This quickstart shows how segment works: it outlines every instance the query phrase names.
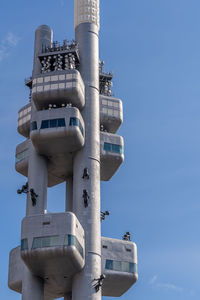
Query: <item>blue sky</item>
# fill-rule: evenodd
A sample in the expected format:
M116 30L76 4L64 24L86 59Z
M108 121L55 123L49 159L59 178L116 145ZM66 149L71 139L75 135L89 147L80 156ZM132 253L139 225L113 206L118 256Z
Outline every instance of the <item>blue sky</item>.
M200 86L200 1L193 0L101 0L100 56L105 62L105 70L114 72L114 95L123 99L124 109L124 123L119 132L125 138L125 162L109 183L102 183L102 210L110 210L111 214L102 224L102 235L119 238L127 231L132 232L132 238L138 244L139 282L120 299L124 300L184 300L200 298L200 217ZM0 212L1 250L1 271L0 276L1 298L6 300L21 299L19 295L7 289L8 254L11 249L20 243L20 224L25 212L25 198L16 194L16 190L27 180L14 171L15 148L23 139L16 131L18 110L28 101L28 91L24 84L24 78L30 76L32 70L34 31L40 24L48 24L54 29L54 40L72 39L74 35L73 28L73 0L14 1L1 0L0 19L0 124L2 131L0 153L1 208ZM64 210L64 185L48 190L48 209L55 212Z

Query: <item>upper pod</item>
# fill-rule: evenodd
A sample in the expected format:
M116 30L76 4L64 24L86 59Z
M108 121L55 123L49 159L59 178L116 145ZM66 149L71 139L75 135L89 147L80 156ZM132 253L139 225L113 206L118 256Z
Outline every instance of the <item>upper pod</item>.
M30 84L32 92L32 98L38 110L48 109L49 105L65 105L69 103L80 109L84 108L85 100L85 90L83 81L79 72L77 69L80 64L77 44L73 41L70 44L66 39L61 46L61 44L57 42L53 42L53 32L46 24L38 27L35 33L34 61L32 78Z
M69 103L81 110L85 103L85 89L83 81L80 74L77 70L73 69L70 69L62 71L57 71L41 74L33 79L32 92L32 98L36 106L39 110L48 108L50 104L55 105L65 105Z

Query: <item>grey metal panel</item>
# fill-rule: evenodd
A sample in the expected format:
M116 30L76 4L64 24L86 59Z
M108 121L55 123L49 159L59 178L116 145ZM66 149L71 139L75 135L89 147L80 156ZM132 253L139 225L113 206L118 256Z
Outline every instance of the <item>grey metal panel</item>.
M80 73L76 70L72 69L70 70L60 71L56 71L45 74L41 74L33 79L32 97L37 109L41 109L48 108L49 104L54 104L59 105L71 103L74 106L82 109L85 103L85 88Z
M107 151L104 148L104 143L107 143L121 146L123 150L124 144L124 142L122 137L118 135L104 132L101 132L101 143L100 147L101 159L101 180L104 181L108 181L116 172L124 160L124 156L123 152L119 153Z
M116 98L103 95L100 95L100 124L104 126L102 127L107 131L111 133L116 133L123 121L123 109L122 102L121 100Z
M113 270L106 269L106 260L111 260L115 261L133 263L137 265L137 249L136 244L130 241L119 240L111 238L102 237L102 269L103 275L104 273L106 277L103 282L102 291L103 296L119 297L122 295L137 281L138 277L138 273L125 272Z
M30 129L31 111L31 103L28 103L28 104L21 108L18 113L18 125L17 129L20 134L27 138L29 137Z

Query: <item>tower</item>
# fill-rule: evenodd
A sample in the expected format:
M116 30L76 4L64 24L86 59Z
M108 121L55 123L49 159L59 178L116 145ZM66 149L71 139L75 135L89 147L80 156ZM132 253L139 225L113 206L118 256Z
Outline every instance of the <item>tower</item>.
M26 215L22 221L21 232L21 245L11 251L9 266L9 287L22 295L22 300L50 300L63 297L67 300L100 300L102 296L119 297L129 289L137 280L137 251L135 243L131 242L129 232L124 236L123 240L101 237L101 221L107 213L101 213L100 206L100 181L108 181L115 173L123 161L123 138L116 133L122 122L122 101L112 96L112 74L103 72L103 63L99 63L99 0L74 0L74 9L75 41L69 42L64 40L62 44L53 41L52 29L45 25L38 27L35 33L34 60L32 77L25 83L30 89L30 102L19 111L18 118L18 132L27 139L16 147L16 170L28 178L28 182L17 192L27 194ZM66 181L66 211L61 213L47 213L46 209L47 195L47 188L53 186Z

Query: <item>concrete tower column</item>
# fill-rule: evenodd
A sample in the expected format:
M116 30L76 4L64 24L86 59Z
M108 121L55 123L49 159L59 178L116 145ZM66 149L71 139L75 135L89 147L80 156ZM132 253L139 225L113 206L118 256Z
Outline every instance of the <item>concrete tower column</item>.
M73 177L69 177L67 180L66 185L66 196L65 211L69 211L73 212Z
M36 203L34 203L30 192L28 193L27 200L27 204L26 215L43 214L46 207L47 192L48 178L47 163L45 158L37 154L33 145L30 141L29 156L28 178L29 188L29 192L31 188L37 196L36 199ZM52 31L49 26L43 25L37 28L35 32L34 58L33 73L33 78L41 73L41 65L38 56L46 46L47 47L51 46L52 40L52 35L53 37ZM32 100L32 114L36 109L34 104Z
M78 274L74 277L72 291L72 300L101 300L101 289L97 292L94 286L96 281L101 275L101 241L100 218L100 147L99 114L99 39L98 35L99 29L99 0L84 2L79 0L75 0L75 33L76 41L79 45L80 61L80 70L85 86L85 107L82 112L85 124L85 145L83 149L78 152L74 160L73 177L73 211L77 216L85 231L85 268ZM89 174L89 178L82 178L83 174L84 168L88 168ZM88 13L83 14L84 11Z
M39 214L43 214L46 207L48 177L47 162L45 158L37 154L33 145L30 141L29 155L28 178L29 192L27 196L26 216L34 215ZM22 289L22 300L44 300L44 286L43 281L39 278L35 276L25 267L23 278ZM38 27L35 33L34 65L33 68L33 77L39 75L41 66L38 58L38 54L42 52L43 47L50 46L52 41L52 31L47 25L43 25ZM32 114L36 109L34 104L32 101ZM35 202L33 197L35 192ZM31 196L31 194L31 188L33 192Z
M23 281L22 284L22 300L43 300L44 298L44 287L43 280L31 274L27 267L24 267Z

